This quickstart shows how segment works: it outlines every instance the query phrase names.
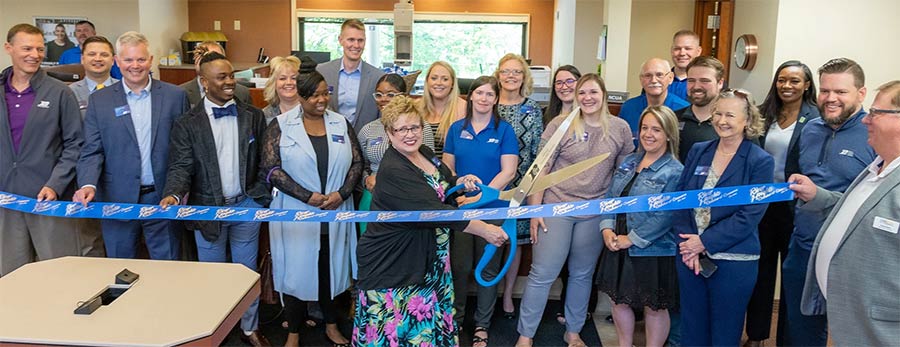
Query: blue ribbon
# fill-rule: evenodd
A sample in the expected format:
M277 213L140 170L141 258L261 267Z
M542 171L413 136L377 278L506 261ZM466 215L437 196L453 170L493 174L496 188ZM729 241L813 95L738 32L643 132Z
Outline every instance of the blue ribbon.
M0 192L0 208L55 217L130 220L166 219L175 220L310 222L389 222L450 221L481 219L520 219L544 217L572 217L605 214L643 212L661 210L673 210L704 207L715 207L754 204L793 200L793 192L788 189L788 183L728 187L625 197L529 206L477 209L418 211L343 211L301 210L204 206L171 206L165 210L156 205L91 202L86 208L80 203L65 201L39 202L32 198Z

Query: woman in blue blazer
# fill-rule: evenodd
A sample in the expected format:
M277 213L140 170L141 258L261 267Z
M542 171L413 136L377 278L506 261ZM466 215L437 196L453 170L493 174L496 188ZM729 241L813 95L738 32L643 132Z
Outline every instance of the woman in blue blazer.
M675 217L674 229L681 259L677 263L682 319L681 332L683 346L739 346L747 305L756 281L760 248L758 236L758 225L767 208L766 204L680 210ZM681 177L678 190L692 190L767 183L773 182L774 162L770 155L751 141L761 135L764 129L763 120L750 94L746 91L729 89L720 93L713 107L713 126L720 139L695 144L689 152Z

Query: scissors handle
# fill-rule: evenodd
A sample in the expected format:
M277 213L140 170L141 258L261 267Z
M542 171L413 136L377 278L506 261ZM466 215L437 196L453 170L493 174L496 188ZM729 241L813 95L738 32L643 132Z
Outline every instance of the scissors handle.
M515 219L508 219L503 222L502 228L509 238L510 250L506 263L503 267L492 280L488 281L483 278L482 273L484 269L489 263L497 251L498 247L491 244L485 246L484 252L477 265L475 271L475 277L477 282L484 287L496 285L502 279L514 260L517 243L517 225ZM500 199L500 191L484 184L475 184L480 188L481 194L478 200L460 207L462 209L475 209L487 205ZM464 188L464 185L458 185L445 192L448 196Z
M467 204L459 208L466 209L473 209L481 207L499 200L500 192L496 189L484 184L479 183L475 185L478 186L481 192L481 195L477 201ZM466 187L464 185L460 184L448 190L445 194L449 196Z

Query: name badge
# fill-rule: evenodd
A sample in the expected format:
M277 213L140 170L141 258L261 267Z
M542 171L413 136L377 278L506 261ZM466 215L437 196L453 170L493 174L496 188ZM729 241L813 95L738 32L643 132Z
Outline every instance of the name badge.
M694 175L703 176L708 176L710 168L710 166L697 166L695 170Z
M341 143L341 144L345 143L345 140L343 135L332 135L332 141L337 143Z
M679 127L678 125L679 130L683 130L685 125L685 122L679 122Z
M79 109L82 110L86 109L88 106L87 102L85 101L81 102L79 102Z
M115 108L115 117L120 117L131 114L130 109L128 105L124 105Z
M474 139L474 136L466 130L462 130L461 135L460 133L460 138L468 140L470 140Z
M881 217L875 216L873 223L873 227L877 229L885 231L893 234L897 234L900 229L900 222Z
M379 145L383 143L383 137L376 137L378 138L369 139L368 142L368 146L375 146Z

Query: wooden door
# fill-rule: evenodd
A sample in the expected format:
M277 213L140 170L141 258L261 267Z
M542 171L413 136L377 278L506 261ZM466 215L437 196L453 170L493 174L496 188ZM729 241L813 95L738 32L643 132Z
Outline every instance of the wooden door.
M725 67L725 72L724 76L727 82L731 66L732 48L733 42L734 4L736 0L695 0L694 32L700 36L701 47L703 48L702 54L715 57L722 62Z

